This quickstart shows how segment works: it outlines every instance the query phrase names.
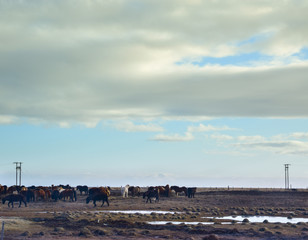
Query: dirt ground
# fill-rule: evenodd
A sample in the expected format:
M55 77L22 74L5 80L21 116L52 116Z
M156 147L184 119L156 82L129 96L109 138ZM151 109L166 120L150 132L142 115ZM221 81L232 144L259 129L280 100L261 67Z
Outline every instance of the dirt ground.
M146 203L142 196L123 198L119 195L119 189L113 188L110 198L110 206L101 206L100 201L95 208L92 202L86 204L86 196L78 196L77 202L62 201L54 202L30 202L27 207L18 208L18 204L13 208L8 208L7 204L0 206L0 230L4 221L4 239L75 239L79 238L96 239L207 239L211 240L220 239L308 239L308 223L303 222L295 223L270 223L266 222L254 223L247 220L239 222L232 220L221 220L216 217L229 216L282 216L290 219L301 218L308 218L308 190L276 190L260 189L256 190L244 189L198 189L195 198L188 198L183 195L167 197L161 197L159 203ZM134 213L125 213L107 212L110 210L137 210L160 211L170 211L170 213L153 212L148 214ZM174 223L155 225L148 223L155 221L165 221ZM182 224L175 224L182 221Z

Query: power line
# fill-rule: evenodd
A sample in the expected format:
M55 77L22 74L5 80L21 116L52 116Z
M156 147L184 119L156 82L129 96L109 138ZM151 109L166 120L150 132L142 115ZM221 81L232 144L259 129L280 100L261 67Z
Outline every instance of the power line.
M285 168L285 189L290 189L289 178L289 166L292 164L284 164Z
M21 186L21 168L22 162L13 162L13 164L16 164L16 186ZM19 182L18 184L18 180L19 178Z

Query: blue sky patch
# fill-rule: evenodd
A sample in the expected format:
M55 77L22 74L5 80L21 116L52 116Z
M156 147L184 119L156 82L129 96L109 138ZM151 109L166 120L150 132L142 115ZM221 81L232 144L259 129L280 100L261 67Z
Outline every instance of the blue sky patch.
M306 48L302 48L300 51L300 52L297 53L292 55L293 56L297 57L301 60L307 60L308 58L308 47L304 47Z
M269 38L274 34L272 33L262 33L264 34L259 34L255 35L236 44L236 46L242 46L250 44L255 44L253 43L264 41L269 39L267 38Z
M189 62L189 60L184 60L180 62L176 63L179 65L190 63L194 65L200 66L213 65L219 65L224 66L228 65L241 66L249 66L253 65L258 62L267 62L272 60L274 58L271 56L262 54L258 52L250 52L252 53L247 53L238 55L222 57L204 57L199 61L195 61Z

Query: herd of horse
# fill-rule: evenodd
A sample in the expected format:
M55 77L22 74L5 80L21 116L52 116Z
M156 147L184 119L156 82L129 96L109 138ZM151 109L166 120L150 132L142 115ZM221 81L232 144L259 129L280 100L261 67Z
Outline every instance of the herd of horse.
M22 186L12 186L8 187L0 184L0 196L4 205L7 200L8 202L8 207L14 207L14 202L19 202L19 206L20 208L23 202L26 207L28 202L45 201L53 201L57 202L58 200L67 201L77 201L77 191L79 191L80 195L87 195L86 201L87 205L91 200L96 208L96 201L102 201L102 207L106 201L109 207L109 198L111 191L110 187L89 187L85 185L79 185L76 187L72 187L69 185L62 185L46 187L44 186L32 186L28 187ZM197 188L195 187L188 187L171 186L170 188L168 184L165 186L152 186L142 193L140 187L127 185L121 188L121 194L124 199L130 195L134 197L143 195L143 199L146 199L146 203L154 201L158 203L160 196L169 197L173 191L177 197L181 193L182 193L189 198L194 198Z

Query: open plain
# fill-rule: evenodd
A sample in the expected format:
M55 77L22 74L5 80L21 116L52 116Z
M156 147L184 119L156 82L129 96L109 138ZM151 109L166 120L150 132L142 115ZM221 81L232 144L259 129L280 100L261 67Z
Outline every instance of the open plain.
M26 208L23 204L19 209L17 204L12 208L8 208L7 204L0 204L0 224L4 223L4 239L77 239L81 238L96 239L226 239L308 239L308 190L300 189L289 190L277 189L234 189L198 188L195 198L188 198L184 195L176 196L172 193L170 197L161 197L159 202L146 203L142 196L123 198L120 194L119 188L111 188L110 206L101 206L100 201L95 208L92 202L86 204L86 196L78 194L77 202L63 201L46 201L30 202ZM249 220L249 216L265 216L261 222L256 222ZM279 216L286 221L272 221L271 219ZM243 220L239 220L234 216L243 216ZM223 219L224 216L231 216L231 219ZM147 188L142 188L143 192Z

